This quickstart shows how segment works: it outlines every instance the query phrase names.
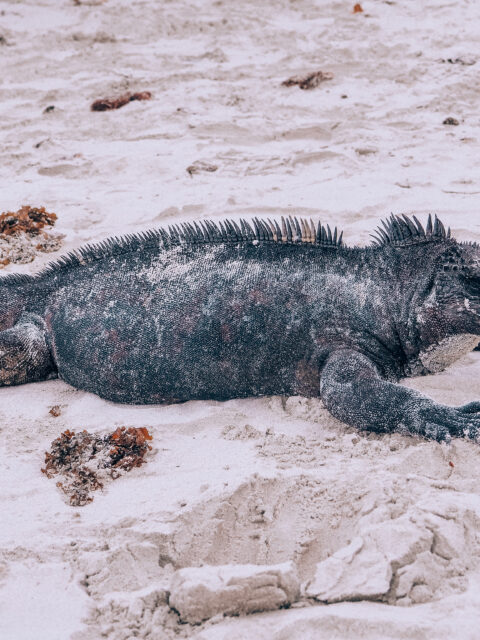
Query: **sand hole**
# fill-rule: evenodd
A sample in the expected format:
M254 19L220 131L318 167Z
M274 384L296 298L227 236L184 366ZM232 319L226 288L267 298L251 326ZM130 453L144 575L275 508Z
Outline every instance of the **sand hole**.
M302 578L309 578L316 564L349 542L363 502L357 499L355 506L337 501L338 488L316 479L303 475L291 478L253 478L236 489L233 493L218 497L200 505L178 519L176 528L168 545L168 553L176 567L199 566L203 564L219 565L228 563L243 564L275 564L294 559Z

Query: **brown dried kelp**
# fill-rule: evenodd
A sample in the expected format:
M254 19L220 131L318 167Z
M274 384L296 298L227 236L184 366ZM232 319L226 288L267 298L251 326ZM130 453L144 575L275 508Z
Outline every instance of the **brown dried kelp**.
M0 268L11 263L25 263L33 260L37 252L50 252L55 251L61 246L62 234L48 233L44 231L45 227L53 227L57 219L57 214L46 211L44 207L33 207L29 205L24 205L17 212L8 211L0 214Z
M91 492L102 488L107 480L117 478L123 473L140 466L145 462L145 455L152 448L147 442L153 438L145 427L119 427L113 433L102 437L85 431L77 433L67 430L52 442L50 452L45 452L45 467L41 470L49 478L58 475L62 478L56 483L66 496L71 506L83 506L93 500Z
M286 86L288 87L298 85L300 89L305 90L310 90L315 88L325 81L333 79L333 73L329 72L317 71L318 72L313 72L304 76L294 76L282 82L282 86Z
M102 111L118 109L132 101L137 101L150 100L152 96L151 92L147 91L142 92L132 93L127 93L115 98L108 98L97 100L91 104L91 111Z
M32 235L38 235L45 226L53 226L57 219L57 215L46 211L44 207L37 208L28 205L24 205L16 212L5 212L0 215L0 235L5 236L12 235L23 232Z
M206 172L214 172L218 170L218 166L204 161L198 160L200 161L195 161L192 165L188 166L186 170L192 178L194 174Z

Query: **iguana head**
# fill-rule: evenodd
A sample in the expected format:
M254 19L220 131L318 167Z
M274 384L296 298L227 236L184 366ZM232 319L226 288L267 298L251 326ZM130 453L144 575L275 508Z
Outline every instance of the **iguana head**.
M472 244L462 244L450 239L442 245L431 246L431 251L438 252L428 285L429 292L417 316L417 326L419 338L420 359L426 371L432 373L442 370L460 357L476 348L480 341L480 247Z
M434 308L426 325L427 332L431 323L436 326L431 326L432 333L442 336L456 335L471 336L469 343L476 347L474 336L480 336L480 246L469 243L461 243L451 238L431 248L437 255L431 281L432 286L429 298Z
M438 279L438 295L442 297L449 306L453 308L453 314L458 313L461 319L460 324L473 333L480 335L480 246L473 243L455 243L443 254L442 274Z
M421 347L439 343L450 336L461 335L470 335L470 342L475 342L475 336L480 336L480 246L474 243L462 243L455 240L437 217L429 217L425 228L416 217L392 216L376 232L375 241L377 245L395 247L404 255L413 279L417 283L420 305L412 308L414 315L412 322L419 328Z

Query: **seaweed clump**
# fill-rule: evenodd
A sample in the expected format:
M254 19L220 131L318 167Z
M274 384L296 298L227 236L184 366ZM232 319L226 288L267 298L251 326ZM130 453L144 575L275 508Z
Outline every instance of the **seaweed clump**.
M127 93L116 98L107 98L98 100L93 102L90 107L92 111L102 111L118 109L129 103L129 102L136 101L150 100L152 96L151 92L147 91L142 92Z
M7 236L22 232L32 235L38 235L45 226L53 226L57 219L57 214L46 212L45 207L36 208L28 205L24 205L16 212L5 212L0 215L0 235Z
M58 475L62 478L55 483L65 495L70 506L84 506L93 500L91 492L103 488L106 481L117 478L124 473L142 465L146 461L145 456L152 447L147 442L153 439L146 428L119 427L113 433L103 436L92 434L85 430L77 433L67 430L52 442L50 452L45 452L45 467L41 470L49 479Z
M46 211L45 207L33 207L29 205L24 205L15 212L9 211L0 214L0 268L13 262L18 263L25 263L33 260L37 252L51 252L58 249L64 236L60 234L46 233L45 228L54 226L57 220L57 214Z
M282 82L282 86L290 87L296 85L303 90L310 90L315 88L325 81L332 80L334 76L331 72L316 71L303 76L293 76Z

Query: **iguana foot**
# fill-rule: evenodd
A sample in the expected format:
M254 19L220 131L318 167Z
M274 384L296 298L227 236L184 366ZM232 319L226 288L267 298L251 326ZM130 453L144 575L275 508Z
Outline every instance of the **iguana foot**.
M415 399L414 406L405 409L405 420L401 422L405 425L405 431L421 433L427 437L439 441L448 441L453 437L464 437L480 443L480 402L473 402L460 407L450 407L426 401ZM403 424L399 424L399 429L401 432ZM404 424L408 422L409 426Z
M418 435L441 442L448 441L455 437L468 438L480 443L480 402L473 402L460 407L451 407L439 404L411 389L383 380L374 364L363 354L350 350L341 350L331 355L323 369L320 388L322 398L328 410L337 418L358 428L386 433L399 432L405 434Z
M43 321L40 317L33 314L24 314L15 326L0 332L0 386L14 385L46 379L55 375L56 369L46 341Z

